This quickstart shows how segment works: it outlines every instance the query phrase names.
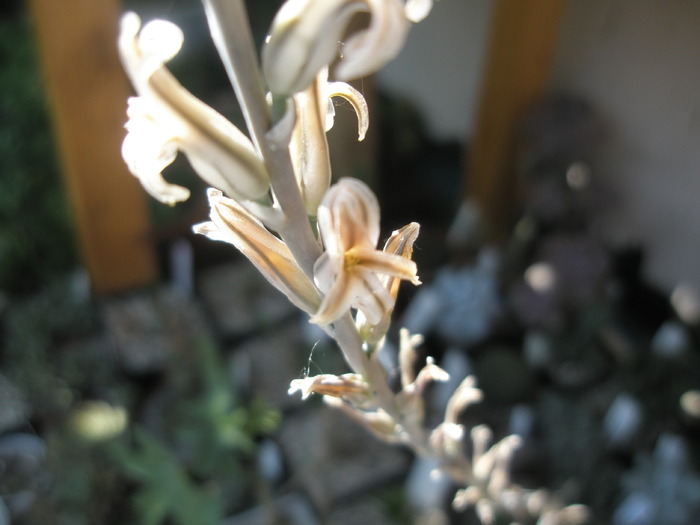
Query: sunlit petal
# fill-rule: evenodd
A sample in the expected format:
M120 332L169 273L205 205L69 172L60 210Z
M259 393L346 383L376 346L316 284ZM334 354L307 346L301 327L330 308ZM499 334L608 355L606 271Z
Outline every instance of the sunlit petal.
M404 44L409 29L409 25L402 2L398 0L367 0L366 3L371 15L369 28L354 34L346 41L342 49L342 57L335 70L335 74L342 80L349 80L366 76L379 70L387 63L398 55Z
M403 45L409 25L402 0L287 0L274 19L262 56L263 70L271 91L277 95L288 96L306 89L313 80L320 69L332 63L339 52L339 43L344 38L353 15L363 11L369 13L370 19L368 27L349 36L346 42L340 49L341 60L336 71L340 79L347 80L371 74L397 55Z
M135 174L152 193L159 188L169 190L162 193L155 191L156 197L165 202L173 203L173 199L184 200L186 195L182 188L176 191L162 181L162 167L147 159L162 156L158 147L155 152L148 151L148 145L154 141L143 140L143 119L147 118L154 134L168 137L169 154L175 148L184 152L198 175L209 184L236 198L256 200L266 197L269 186L269 177L250 140L225 118L195 97L179 84L163 65L176 54L182 43L182 32L174 25L159 19L146 24L140 32L140 19L133 13L127 13L122 19L119 46L120 55L126 71L139 96L139 111L127 125L127 130L137 136L128 139L131 143L126 148L128 166L139 166L139 172ZM142 148L133 147L137 141L144 143ZM152 169L151 173L145 172L145 165Z
M357 116L358 122L358 140L363 141L369 126L369 113L367 103L363 95L356 89L350 85L344 82L329 82L326 86L326 94L328 98L339 96L349 102L353 107ZM332 129L335 111L329 111L326 121L326 131Z
M345 272L337 274L335 280L330 288L326 290L321 305L315 314L311 317L310 322L321 325L326 325L330 324L348 311L357 297L363 291L362 283L357 280L356 276Z
M293 98L296 109L297 118L292 135L290 145L291 158L299 186L303 196L308 216L315 216L320 202L330 185L331 177L331 166L325 127L326 125L327 99L324 93L327 75L325 67L318 76L317 80L304 90L296 94Z
M406 16L411 22L418 23L427 17L431 10L433 5L433 0L406 0L405 9Z
M211 211L211 221L194 226L194 231L215 240L229 242L238 248L256 267L268 281L281 291L298 307L309 313L315 312L320 304L320 299L312 282L299 267L285 244L267 230L261 223L234 200L226 198L218 190L209 190L209 196Z
M311 321L320 324L329 324L352 308L358 310L357 321L366 340L382 337L394 306L395 296L393 283L389 285L388 278L393 277L419 284L415 263L408 258L418 231L417 225L410 225L394 234L388 245L395 253L377 250L376 245L379 232L379 206L376 198L367 185L356 179L344 178L330 188L319 207L318 224L325 251L315 264L314 277L318 287L325 295L321 307ZM372 329L381 322L381 330Z

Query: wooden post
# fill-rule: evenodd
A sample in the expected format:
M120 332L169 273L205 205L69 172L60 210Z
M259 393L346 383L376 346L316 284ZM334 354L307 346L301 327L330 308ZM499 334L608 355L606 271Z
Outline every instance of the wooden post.
M125 133L123 126L126 119L126 101L131 91L118 59L116 48L117 30L120 8L118 0L29 0L54 124L55 136L83 258L90 275L94 291L99 294L114 292L149 283L157 276L153 248L148 238L149 221L144 194L137 181L128 172L120 154L121 142Z
M517 208L517 181L515 175L515 151L516 127L524 111L546 91L552 59L566 0L498 0L494 7L488 52L477 111L477 118L469 154L466 193L482 210L490 239L497 242L503 241L509 234Z

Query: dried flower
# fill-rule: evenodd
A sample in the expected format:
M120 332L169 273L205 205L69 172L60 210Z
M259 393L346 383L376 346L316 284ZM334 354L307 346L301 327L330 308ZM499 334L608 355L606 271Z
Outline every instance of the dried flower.
M379 278L380 274L392 276L419 284L415 262L401 256L375 249L379 234L379 207L376 197L364 183L355 179L343 178L329 190L320 204L318 214L318 225L326 250L317 261L314 268L314 275L318 288L326 294L320 308L312 318L312 322L323 325L332 323L352 307L361 310L370 324L378 324L393 307L394 299Z
M259 200L267 196L269 184L267 171L250 140L225 118L183 88L163 65L181 49L183 34L175 24L160 20L151 21L140 30L141 24L139 17L133 13L128 13L122 17L119 50L126 71L139 96L129 100L127 129L128 133L123 143L122 154L131 172L137 177L148 192L163 203L172 204L189 198L189 191L183 187L167 183L162 176L162 170L173 162L178 150L183 151L199 176L210 185L220 189L227 195L243 199Z
M315 394L336 397L347 397L351 398L359 396L365 398L370 394L370 389L363 377L358 374L349 373L338 376L330 374L322 374L301 379L296 379L291 382L288 393L292 394L298 391L302 393L302 399L308 398L311 394Z
M381 340L389 329L392 315L400 284L402 278L389 274L384 274L379 277L380 281L388 292L392 300L391 307L386 310L381 320L377 323L370 323L360 311L356 319L356 323L361 334L364 340L370 343L375 343ZM418 223L413 222L398 230L394 231L384 246L384 252L386 253L398 255L410 260L413 252L413 246L418 236L420 228Z
M371 74L397 55L404 43L409 26L405 8L401 0L288 0L278 12L273 22L262 56L264 74L270 90L277 95L288 96L307 88L322 68L330 64L338 54L338 44L344 37L351 19L356 13L367 12L370 16L369 27L350 36L342 47L342 58L335 71L339 79L347 80Z
M286 245L266 229L259 221L237 202L223 196L220 191L209 189L209 197L211 222L202 223L194 226L193 230L214 240L221 240L234 245L249 259L268 281L287 296L292 303L308 313L312 313L318 308L320 298L312 282L299 267Z

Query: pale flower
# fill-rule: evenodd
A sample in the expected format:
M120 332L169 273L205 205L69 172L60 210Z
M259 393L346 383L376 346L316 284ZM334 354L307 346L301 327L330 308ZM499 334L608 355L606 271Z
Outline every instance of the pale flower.
M359 309L370 324L375 325L381 322L384 317L394 306L394 299L380 276L390 276L420 284L415 263L406 257L376 249L379 233L379 206L376 198L367 185L357 179L343 178L329 190L321 202L318 212L318 224L325 251L315 264L314 275L318 287L325 294L321 306L310 321L322 325L330 324L352 308Z
M323 68L311 86L293 96L297 117L291 137L290 146L291 157L295 173L305 204L308 216L315 217L321 199L330 186L331 170L326 132L333 126L334 112L332 97L341 97L350 103L355 110L358 120L358 140L363 140L368 127L368 110L366 102L361 93L345 82L327 82L327 68Z
M335 75L343 81L368 75L375 72L398 54L403 45L410 25L403 0L287 0L279 10L273 22L262 56L263 70L270 90L277 95L288 96L307 88L322 68L332 63L338 54L342 57L335 70ZM369 26L350 35L339 50L339 43L345 36L350 22L354 15L364 12L370 15Z
M183 151L194 169L205 182L221 190L227 195L242 199L263 200L267 197L269 185L268 174L251 141L229 121L183 88L164 66L181 48L184 36L178 27L166 21L156 20L145 25L142 30L139 16L128 12L122 19L119 41L119 51L125 70L139 96L129 100L127 135L123 143L122 154L131 172L138 177L147 191L162 202L172 204L187 199L190 193L186 188L168 183L163 179L162 170L173 162L178 150Z
M211 221L195 225L192 230L213 240L224 241L234 245L241 253L247 257L268 281L287 296L294 305L311 314L319 307L320 299L314 285L299 267L287 246L265 228L261 222L234 200L224 197L220 191L209 189L209 197Z

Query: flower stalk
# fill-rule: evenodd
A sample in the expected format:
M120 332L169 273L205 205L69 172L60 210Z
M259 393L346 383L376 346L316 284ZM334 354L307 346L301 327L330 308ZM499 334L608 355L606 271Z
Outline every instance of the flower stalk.
M423 19L432 8L432 0L287 0L278 13L262 53L262 66L258 59L243 0L202 0L211 33L244 115L248 136L185 90L163 66L181 49L182 32L172 24L157 20L141 28L136 14L124 15L119 45L124 65L139 96L130 102L128 129L122 152L129 168L151 194L169 204L188 198L188 189L166 183L161 173L180 150L186 154L198 175L214 188L209 190L210 220L195 226L193 230L214 240L228 242L244 254L266 279L335 340L352 372L337 376L325 374L291 381L290 393L300 392L303 398L321 394L328 405L339 408L383 440L405 444L418 454L437 460L440 470L467 487L458 493L456 505L473 505L486 523L500 508L492 501L508 486L507 465L518 440L508 438L491 445L491 434L473 429L474 454L467 458L465 442L470 434L459 421L462 412L482 397L472 377L463 381L447 404L443 422L432 430L425 427L425 391L428 383L446 381L450 376L430 358L419 364L416 348L422 337L400 331L400 392L393 392L378 356L384 346L401 281L420 284L412 254L420 226L414 222L394 232L380 250L380 210L376 196L365 183L349 177L333 183L326 133L334 122L333 97L342 96L357 113L359 141L368 127L368 108L362 94L344 82L328 80L329 71L342 81L373 73L400 51L411 24ZM356 12L370 16L365 29L346 34ZM337 41L347 38L339 62Z

